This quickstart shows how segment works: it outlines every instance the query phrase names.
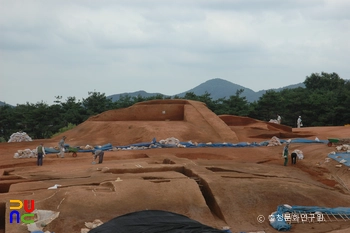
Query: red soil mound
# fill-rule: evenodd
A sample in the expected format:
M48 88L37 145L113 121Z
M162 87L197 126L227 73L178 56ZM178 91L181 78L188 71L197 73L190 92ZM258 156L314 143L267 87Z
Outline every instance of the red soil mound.
M238 142L238 137L220 118L207 108L203 103L195 101L179 100L155 100L136 104L128 108L107 111L91 118L71 130L64 133L67 138L67 142L71 144L102 144L111 143L114 145L126 145L143 142L150 142L154 138L159 140L171 137L175 137L181 141L212 142ZM60 135L53 139L59 140Z
M312 137L315 135L301 132L293 132L292 127L274 123L261 121L247 117L236 116L232 115L220 115L219 118L223 120L231 129L233 131L238 135L240 141L249 141L256 140L256 138L264 139L265 138L270 138L274 136L282 139L287 138L294 138L298 137L305 138Z
M263 129L273 130L275 131L292 132L292 128L288 126L272 123L258 120L247 117L238 116L230 115L219 115L219 118L223 120L228 126L248 126L255 127L259 126Z

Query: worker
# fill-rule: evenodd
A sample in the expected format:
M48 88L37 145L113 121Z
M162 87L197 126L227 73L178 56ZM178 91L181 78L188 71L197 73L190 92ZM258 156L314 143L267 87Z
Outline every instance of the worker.
M59 154L61 158L65 158L64 157L65 148L64 148L66 136L63 136L61 140L60 140L58 144L59 148L59 152L60 150Z
M284 158L284 166L287 166L288 160L288 156L289 152L288 151L289 143L287 143L283 150L283 154L282 154Z
M301 128L302 125L303 127L301 116L299 116L299 118L297 120L297 128Z
M298 153L292 152L291 155L291 162L292 164L296 164L297 154Z
M281 124L281 116L277 114L277 120L278 124Z
M37 166L42 166L43 162L43 158L44 158L46 154L45 152L45 148L43 147L43 143L39 143L41 144L36 148L37 154Z
M98 156L99 158L99 162L97 163L101 164L103 161L104 152L101 150L94 150L96 151L92 151L92 154L94 155L93 157L94 162Z

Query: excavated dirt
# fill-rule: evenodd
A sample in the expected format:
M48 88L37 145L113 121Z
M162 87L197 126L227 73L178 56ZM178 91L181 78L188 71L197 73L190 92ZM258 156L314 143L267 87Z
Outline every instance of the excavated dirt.
M305 156L304 160L298 160L296 165L283 166L284 161L281 156L283 146L265 147L223 148L171 148L136 150L106 151L103 164L91 165L92 157L91 153L78 153L77 158L66 152L65 158L57 158L55 154L48 154L44 159L44 165L40 167L36 166L36 158L16 159L12 158L15 152L26 148L33 149L42 141L46 147L55 147L62 135L55 138L30 142L0 143L0 232L13 233L28 232L23 224L9 223L9 203L10 199L35 200L35 209L59 211L59 217L46 226L44 230L60 233L78 233L84 227L84 223L99 219L105 222L113 218L130 212L148 209L166 210L185 215L202 223L221 229L225 226L229 226L232 232L244 232L255 231L278 232L271 227L267 218L281 204L328 207L350 207L350 170L345 166L337 168L338 162L332 160L326 162L327 155L336 149L321 143L292 143L289 150L300 149ZM313 127L297 129L244 117L230 116L217 116L199 102L181 100L146 101L126 109L112 110L93 117L64 134L67 138L65 142L71 146L100 145L110 143L114 146L126 145L175 137L181 141L204 142L260 142L269 140L273 135L283 139L301 138L326 140L330 138L348 138L350 134L350 127ZM334 221L321 223L292 224L292 232L350 232L350 221ZM261 223L257 219L259 215L264 216L265 221ZM49 190L55 184L63 185L57 189Z

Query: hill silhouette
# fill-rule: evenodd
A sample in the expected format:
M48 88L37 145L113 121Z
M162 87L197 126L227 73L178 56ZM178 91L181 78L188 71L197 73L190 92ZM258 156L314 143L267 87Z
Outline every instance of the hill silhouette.
M140 96L145 98L157 95L161 95L171 97L177 96L181 97L185 96L185 94L189 92L193 92L194 94L199 96L205 94L206 92L209 93L214 100L221 98L228 98L233 95L235 95L238 90L242 89L244 90L240 96L246 98L248 102L253 102L258 100L262 95L266 93L267 90L261 90L257 92L253 91L254 90L248 88L228 81L220 78L214 78L216 79L211 79L193 88L175 95L171 96L160 93L148 93L142 90L134 92L117 94L111 95L107 97L112 99L112 101L116 101L122 96L126 96L135 97ZM280 91L284 89L291 88L304 87L304 83L295 84L275 89L268 89L271 90Z
M8 105L5 103L5 102L0 101L0 106Z

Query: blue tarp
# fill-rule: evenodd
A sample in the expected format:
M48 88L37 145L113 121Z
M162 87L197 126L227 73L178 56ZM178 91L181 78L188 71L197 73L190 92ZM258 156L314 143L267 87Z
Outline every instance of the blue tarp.
M152 142L147 142L139 143L131 144L124 146L117 146L118 148L122 148L137 147L150 147L151 145L158 144L156 141L156 138L153 138Z
M210 147L218 147L216 148L223 147L254 147L267 146L270 141L264 141L259 143L255 142L250 143L246 142L232 143L210 143L212 144L202 143L195 144L188 142L180 142L180 144L186 146L186 148ZM137 147L160 148L171 148L176 147L175 145L161 144L155 140L157 139L155 138L150 142L146 142L138 143L122 146L117 146L115 147L126 149L132 147ZM73 147L78 149L78 152L91 152L98 149L105 151L114 149L111 143L106 144L101 146L95 146L94 149L85 150L78 147ZM328 143L328 140L314 140L299 138L291 139L291 143ZM51 148L45 148L45 152L48 154L53 153L59 153L59 151L55 149ZM280 143L286 143L288 140L280 139ZM65 143L65 148L68 149L69 145Z
M344 153L328 154L328 157L333 159L339 162L343 160L345 160L347 161L340 164L344 164L346 166L350 167L350 153L342 152Z
M291 229L291 225L287 223L283 217L284 212L285 213L303 213L301 214L315 213L328 214L336 216L340 214L340 215L345 216L350 219L350 207L342 207L330 208L314 206L291 206L281 205L277 207L277 211L273 213L270 217L271 220L271 216L274 220L275 221L270 221L271 226L277 230L280 231L288 231Z
M301 138L294 138L296 139L292 139L291 142L292 143L322 143L327 144L328 142L328 140L313 140ZM281 142L286 140L280 140Z
M60 151L53 148L43 148L45 149L45 153L48 154L55 153L59 153ZM66 150L70 147L69 144L64 144L64 147Z
M67 152L69 148L75 148L79 150L76 152L92 152L97 149L105 151L107 150L111 150L113 147L111 143L109 143L101 146L95 146L94 149L89 149L87 150L81 149L78 147L71 147L67 144L65 144L65 148ZM45 148L45 150L46 154L59 153L60 151L53 148Z
M53 148L45 148L45 153L48 154L55 153L59 153L59 151Z
M206 147L256 147L261 146L260 144L253 142L255 143L249 143L243 142L235 144L231 143L213 143L209 144L205 143L198 143L197 145L187 142L180 142L181 145L185 145L188 148Z
M112 149L113 147L111 143L107 143L107 144L100 146L95 146L94 149L97 150L103 150L104 151Z
M346 215L349 217L350 217L350 207L341 207L331 208L315 206L290 206L293 208L290 208L284 205L280 205L279 207L278 205L278 210L282 211L283 213L288 212L292 213L293 212L311 213L320 212L324 214L331 214L335 215L339 214Z

